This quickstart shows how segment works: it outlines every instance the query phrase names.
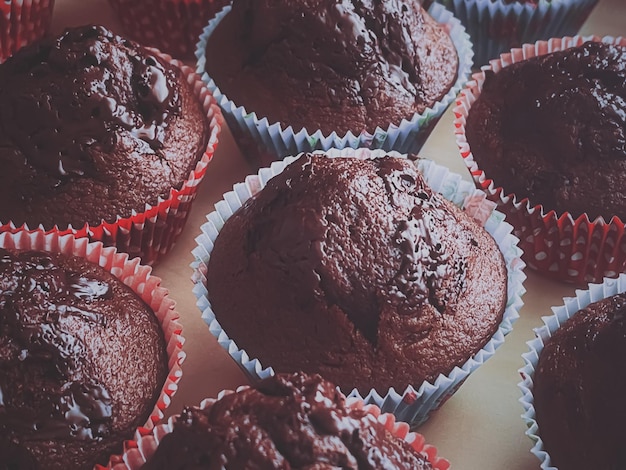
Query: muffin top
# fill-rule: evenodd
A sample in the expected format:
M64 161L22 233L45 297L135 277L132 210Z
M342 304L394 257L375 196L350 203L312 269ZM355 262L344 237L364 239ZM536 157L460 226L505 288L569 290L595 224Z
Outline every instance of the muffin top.
M456 79L458 59L454 45L443 27L435 22L416 1L394 0L377 2L326 0L235 0L230 11L221 21L208 39L206 53L206 71L228 98L248 111L295 129L306 128L311 132L320 128L325 134L368 131L372 133L377 126L384 128L423 111L441 99L453 85Z
M481 170L507 193L514 193L519 199L527 197L533 205L542 204L546 211L569 212L574 218L587 213L592 220L601 215L607 222L615 215L626 221L626 109L626 47L596 42L587 42L581 46L529 59L506 67L496 73L488 72L481 93L471 108L467 119L466 134L473 156Z
M592 304L576 313L555 332L541 351L533 382L534 403L539 432L553 465L562 470L598 468L612 469L623 468L626 464L626 455L623 444L623 424L626 420L626 374L623 361L626 356L626 294L620 294Z
M106 464L110 453L121 451L122 440L131 438L136 427L144 425L155 404L168 371L168 362L163 334L154 313L133 291L104 269L81 258L36 251L17 252L0 249L0 454L5 468L91 469L97 463Z
M0 160L3 170L0 175L0 222L27 223L31 228L42 224L45 228L92 225L144 211L146 203L155 204L159 197L168 198L171 188L180 188L206 149L209 131L206 115L180 70L162 59L157 54L118 36L99 26L85 26L66 30L60 37L45 39L21 50L0 66Z
M249 468L268 469L380 469L384 468L421 470L432 469L431 464L404 441L391 435L375 417L363 410L346 406L345 397L330 383L317 376L297 373L292 375L280 374L261 381L257 386L226 395L204 409L186 408L174 424L174 430L162 440L154 456L141 468L145 470L158 469L217 468L236 469Z
M267 186L228 219L217 238L208 264L207 283L208 296L218 321L235 343L263 364L282 372L302 371L319 373L348 392L356 386L363 393L375 388L381 392L392 386L403 390L407 385L433 379L465 361L489 340L501 321L506 301L507 274L503 257L491 236L465 213L426 186L414 164L405 159L389 157L371 159L333 158L309 154L301 157L268 182Z

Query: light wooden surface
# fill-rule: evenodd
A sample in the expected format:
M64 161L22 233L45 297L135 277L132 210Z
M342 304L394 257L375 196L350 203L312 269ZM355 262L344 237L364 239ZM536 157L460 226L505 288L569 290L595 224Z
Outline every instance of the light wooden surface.
M519 381L518 368L522 366L521 354L527 350L525 342L533 338L533 328L541 325L541 316L550 314L550 306L562 304L562 298L574 294L573 286L547 280L529 271L523 310L513 330L497 353L471 376L454 396L421 427L420 431L452 464L452 468L467 470L535 470L539 468L538 460L529 452L532 443L524 434L525 426L520 417L522 409L518 401L520 393L516 385ZM177 303L184 329L186 360L183 366L184 376L168 413L178 413L184 404L198 404L204 397L214 397L220 390L246 383L246 379L225 351L221 349L200 317L192 290L190 263L193 259L191 253L200 226L221 196L250 172L227 129L223 130L218 149L200 189L187 225L176 246L154 270ZM56 0L52 31L59 32L66 26L90 23L101 23L121 33L118 23L105 0ZM459 155L453 136L452 112L448 110L425 145L421 153L469 179L469 175ZM626 35L626 0L601 0L582 29L582 34Z

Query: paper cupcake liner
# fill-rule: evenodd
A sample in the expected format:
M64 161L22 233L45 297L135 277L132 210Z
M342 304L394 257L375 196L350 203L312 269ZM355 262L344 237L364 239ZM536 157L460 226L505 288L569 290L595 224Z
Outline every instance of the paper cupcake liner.
M541 353L545 344L558 328L580 310L585 308L592 303L626 292L626 274L620 274L618 278L605 278L602 284L589 284L587 290L577 290L574 297L563 298L563 306L552 307L553 315L542 317L544 325L534 329L536 338L526 343L530 350L522 355L525 365L518 370L523 380L518 384L522 394L520 401L524 410L522 417L528 428L525 433L535 443L531 451L541 462L541 469L546 470L558 470L551 463L549 454L545 451L538 424L536 423L533 393L533 383L535 370Z
M19 49L29 44L42 37L49 29L51 22L54 5L54 0L13 0L9 2L3 2L0 6L0 62L2 62Z
M431 464L434 470L446 470L450 469L450 463L445 459L437 455L437 448L426 443L424 436L415 432L410 432L408 424L396 420L392 414L384 413L375 405L366 405L361 399L347 398L346 405L351 409L363 409L378 420L392 435L407 442L414 450L422 454ZM149 435L144 436L137 441L126 441L123 455L116 457L107 468L111 470L138 470L153 456L161 440L174 429L174 424L179 416L173 416L166 423L156 426ZM206 399L200 403L200 409L205 409L215 403L216 399ZM229 390L220 392L217 399L234 392ZM247 386L241 386L237 391L247 388Z
M508 221L514 226L514 233L520 240L524 260L528 266L551 278L578 284L601 281L603 277L613 277L626 269L626 238L624 234L624 223L616 217L607 222L601 217L591 221L586 213L575 219L567 212L559 214L540 205L534 205L529 200L507 192L480 169L474 158L465 134L466 121L472 105L481 93L487 70L497 72L508 65L533 57L581 45L589 40L626 45L626 38L590 36L584 37L571 37L557 38L525 45L501 56L499 60L493 60L478 73L474 74L458 97L454 109L455 118L454 122L456 139L462 157L472 176L476 186L486 192L488 198L498 204L498 209L505 213Z
M308 152L333 148L361 148L395 150L404 153L417 153L422 146L443 113L453 101L466 82L471 71L473 51L469 37L461 23L447 10L440 5L434 3L429 10L430 15L438 22L446 26L457 51L459 62L457 78L453 86L441 100L420 114L416 114L409 120L404 119L399 123L392 123L386 128L377 127L373 133L365 132L356 135L351 132L339 136L335 131L329 135L323 134L321 130L294 129L290 126L285 127L280 123L272 123L266 118L237 105L221 92L219 88L205 70L205 52L208 39L221 20L230 10L230 6L226 7L211 20L202 33L196 49L197 71L206 83L220 105L230 129L244 156L257 168L270 165L272 161L302 152Z
M106 246L115 246L118 251L128 253L131 258L140 257L143 264L153 264L171 248L182 231L187 219L199 185L214 154L223 122L223 118L215 100L198 75L189 67L154 49L153 52L181 69L186 80L192 87L206 113L210 128L210 133L207 148L180 189L172 188L167 199L159 198L155 205L146 204L143 212L134 211L130 216L117 218L114 222L104 222L96 226L85 225L81 228L69 227L65 229L55 227L47 231L51 233L72 234L77 237L88 237L90 241L101 241ZM10 221L0 225L0 232L12 232L32 229L26 225L18 227Z
M194 53L199 36L209 20L223 7L231 2L229 0L109 0L127 36L144 45L155 47L177 58L190 60L194 58Z
M164 411L169 405L182 375L181 365L186 357L182 349L185 339L181 336L182 326L178 320L180 315L175 309L175 303L169 296L167 290L160 286L161 279L151 275L151 267L140 264L139 258L129 260L127 253L118 253L114 247L104 247L101 242L92 243L86 238L76 238L69 234L47 233L41 230L11 232L0 233L0 247L8 249L29 250L41 250L81 257L100 266L114 275L139 295L142 299L154 312L163 331L167 349L169 371L153 409L146 423L135 431L134 439L152 433L153 426L164 417Z
M448 375L440 374L433 383L408 384L404 391L396 391L391 387L383 397L373 390L363 398L355 388L348 396L362 398L365 402L379 406L383 412L393 413L398 419L417 426L425 421L431 412L443 404L461 385L468 376L495 353L496 349L504 342L505 335L510 332L523 304L521 297L525 291L522 284L525 279L524 264L520 259L521 251L517 246L518 240L511 233L512 227L504 221L504 214L494 210L496 204L487 200L484 193L474 188L472 184L447 169L428 160L419 160L415 163L432 189L467 212L493 236L505 259L508 277L507 286L507 303L499 328L485 346L460 367L455 367ZM219 324L209 303L205 277L210 256L215 239L227 219L251 197L261 191L269 179L278 174L298 157L289 157L273 164L268 168L261 169L257 175L248 176L244 183L239 183L215 205L216 210L207 216L208 222L201 227L201 235L196 239L198 246L193 250L194 290L202 317L219 343L253 381L262 379L275 373L270 367L264 368L257 358L252 358L231 339ZM359 158L370 158L385 155L382 150L354 149L331 150L327 154L332 157L345 156ZM393 156L407 157L392 151Z
M502 0L437 0L451 10L466 28L471 38L475 51L474 62L475 66L486 65L490 59L496 58L501 54L524 44L555 37L570 36L577 33L599 0L542 0L536 3L532 2L521 3L517 0L507 4Z

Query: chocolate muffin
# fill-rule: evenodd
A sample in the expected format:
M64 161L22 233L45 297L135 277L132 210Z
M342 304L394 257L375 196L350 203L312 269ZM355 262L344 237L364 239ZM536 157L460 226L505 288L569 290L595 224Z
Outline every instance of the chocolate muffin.
M575 218L586 213L592 221L601 215L608 222L614 215L626 220L626 114L626 47L598 42L588 42L580 46L515 63L495 73L488 71L481 94L471 108L467 117L466 134L474 159L487 178L491 179L508 194L514 193L519 200L527 197L533 205L541 204L546 211L555 210L559 215L568 212Z
M268 182L267 186L226 221L216 240L208 262L207 289L213 312L226 333L249 355L280 372L302 371L320 374L346 391L356 387L363 394L373 388L385 394L390 386L400 390L447 373L456 366L462 365L492 337L502 319L507 297L507 275L503 257L491 236L458 208L427 187L422 176L409 160L387 156L379 159L335 158L305 154Z
M81 258L37 251L10 251L0 248L0 469L92 469L96 463L105 464L111 452L120 452L123 440L131 438L137 427L144 425L153 409L168 373L168 361L163 333L153 311L129 288L105 270Z
M400 439L392 436L376 418L362 409L351 408L346 405L344 396L330 383L316 375L310 376L298 373L293 375L278 375L265 379L256 386L226 395L204 409L186 408L175 423L173 432L164 437L154 455L141 469L148 470L166 469L171 470L192 468L201 469L217 468L234 469L250 468L267 469L327 469L336 468L360 470L381 468L423 470L433 468L426 458Z
M617 469L626 467L623 424L626 420L626 373L623 366L623 359L626 355L626 294L620 294L596 302L577 312L554 333L541 351L534 378L533 395L539 434L550 457L552 464L561 470L594 469Z
M338 134L372 132L379 126L384 129L391 123L397 124L432 106L447 93L456 81L459 60L453 43L443 27L433 20L416 1L403 0L378 2L325 0L235 0L231 8L207 40L205 69L225 96L248 111L295 129L305 128L312 132L319 128L326 136L334 131Z
M0 175L0 222L50 229L55 226L81 228L87 223L93 226L145 211L146 204L155 205L160 198L167 198L173 188L180 188L207 148L209 129L206 114L180 70L151 51L118 36L100 26L86 26L67 30L59 37L46 39L21 50L0 66L0 163L3 169Z

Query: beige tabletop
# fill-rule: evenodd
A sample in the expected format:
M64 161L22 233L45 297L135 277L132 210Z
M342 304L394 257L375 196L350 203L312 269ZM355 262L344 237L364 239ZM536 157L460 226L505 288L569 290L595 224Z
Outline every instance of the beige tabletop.
M525 342L533 338L533 328L541 325L541 316L550 314L550 306L561 304L563 296L573 296L574 288L570 285L549 281L529 270L521 316L503 345L490 360L473 373L455 395L418 430L452 463L452 468L467 470L533 470L539 468L538 460L529 452L531 441L524 433L526 427L520 417L523 409L517 400L521 397L517 384L520 378L517 369L523 365L521 354L527 350ZM251 172L234 143L228 130L224 129L220 137L220 144L200 189L186 227L175 247L154 270L177 303L184 329L186 360L183 366L184 376L167 414L178 413L184 404L198 404L204 397L213 397L221 390L246 383L246 378L209 332L196 307L190 278L192 271L189 265L193 259L191 252L206 216L225 192ZM66 26L100 22L118 32L122 32L106 0L56 0L52 32L59 32ZM453 135L452 114L450 108L438 124L422 151L422 155L432 159L469 179L469 175L458 152ZM598 4L580 33L617 36L626 34L626 0L600 0Z

